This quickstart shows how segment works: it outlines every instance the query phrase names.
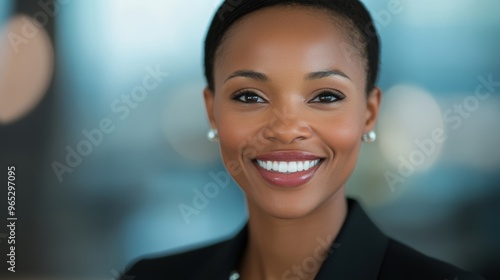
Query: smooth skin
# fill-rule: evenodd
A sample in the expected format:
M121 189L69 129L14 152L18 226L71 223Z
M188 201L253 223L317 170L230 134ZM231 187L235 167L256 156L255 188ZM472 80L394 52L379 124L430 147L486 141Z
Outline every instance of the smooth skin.
M330 243L335 239L347 214L347 205L345 195L345 184L355 168L360 148L362 135L374 129L380 105L381 93L379 87L366 94L366 81L365 60L360 56L350 57L340 46L353 43L344 28L338 25L329 13L314 8L298 7L269 7L250 14L231 27L216 58L214 70L215 93L206 87L204 95L207 112L211 127L218 129L222 159L234 179L245 193L249 212L249 238L247 248L238 269L243 280L258 279L314 279L323 260L313 270L305 271L302 266L305 259L318 255L325 256L328 252L317 242L318 238ZM264 180L256 169L254 162L255 157L273 151L307 151L324 159L312 179L305 184L291 188L275 186Z

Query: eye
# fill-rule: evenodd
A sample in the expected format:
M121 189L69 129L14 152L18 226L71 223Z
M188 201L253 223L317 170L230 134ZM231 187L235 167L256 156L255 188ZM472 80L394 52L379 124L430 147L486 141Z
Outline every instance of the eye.
M237 92L230 98L233 100L244 103L250 103L248 104L255 103L266 103L268 102L254 92L249 90L245 90Z
M330 90L322 90L316 97L309 102L312 103L332 103L340 101L344 99L345 99L345 95L339 92L334 91Z

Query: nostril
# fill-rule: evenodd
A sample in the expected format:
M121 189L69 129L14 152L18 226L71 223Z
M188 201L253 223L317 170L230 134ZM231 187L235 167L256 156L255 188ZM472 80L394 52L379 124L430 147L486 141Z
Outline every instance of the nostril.
M273 139L275 137L275 133L274 132L271 128L267 127L266 127L262 130L262 134L264 138L269 139Z
M285 125L277 127L273 127L269 128L264 131L264 137L270 140L276 140L286 144L291 143L298 140L305 140L311 138L313 135L312 129L307 125L302 125L295 123L296 124Z

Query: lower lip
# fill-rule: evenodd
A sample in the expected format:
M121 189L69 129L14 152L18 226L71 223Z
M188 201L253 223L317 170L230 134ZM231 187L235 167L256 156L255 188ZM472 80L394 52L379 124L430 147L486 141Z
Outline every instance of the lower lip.
M259 166L257 162L254 162L254 164L261 175L265 180L275 185L282 187L296 187L304 184L311 180L314 175L316 171L322 163L324 161L320 160L320 162L313 167L307 170L298 172L291 173L285 174L287 173L281 173L273 171L269 171Z

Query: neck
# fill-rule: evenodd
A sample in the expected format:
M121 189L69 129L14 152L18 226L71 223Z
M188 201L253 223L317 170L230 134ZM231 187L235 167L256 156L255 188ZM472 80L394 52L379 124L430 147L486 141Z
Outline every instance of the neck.
M343 186L336 194L316 209L305 216L294 219L281 219L273 217L249 203L249 234L247 248L243 257L240 269L241 279L313 279L318 272L324 259L328 256L333 241L336 237L341 228L347 214L347 205Z

